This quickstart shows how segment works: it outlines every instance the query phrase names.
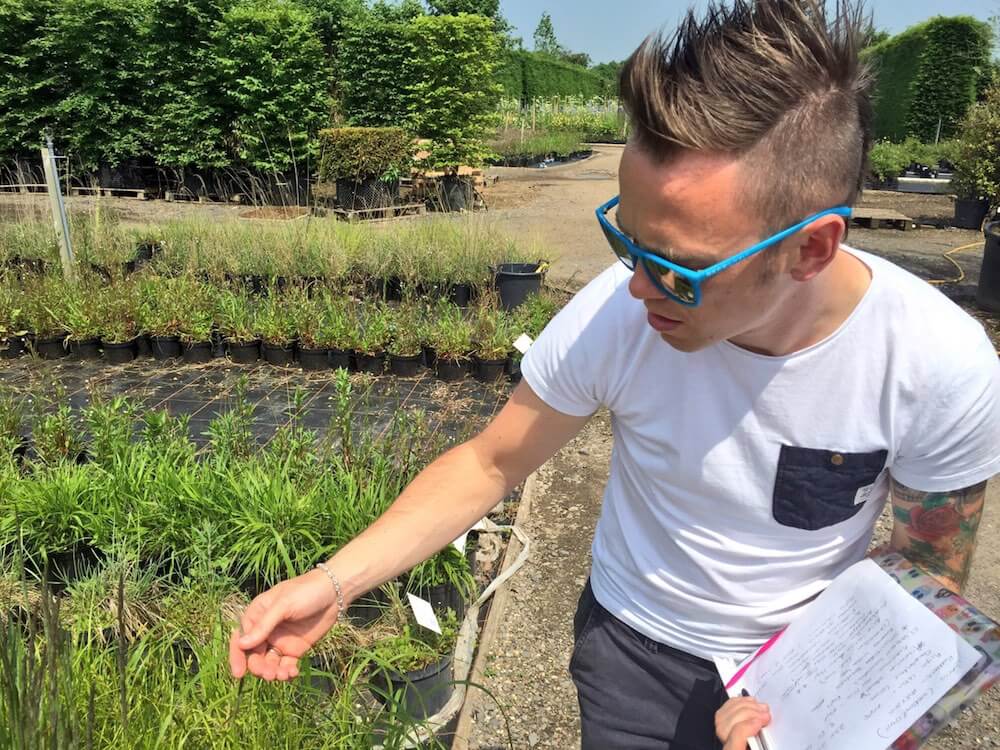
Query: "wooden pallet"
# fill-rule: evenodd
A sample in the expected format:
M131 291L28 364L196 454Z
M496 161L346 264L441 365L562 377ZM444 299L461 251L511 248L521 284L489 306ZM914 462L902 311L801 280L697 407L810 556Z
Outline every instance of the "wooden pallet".
M146 189L134 189L78 186L70 188L70 196L83 196L92 195L108 197L126 197L139 200L145 200L148 198Z
M37 192L47 192L47 184L21 183L23 184L6 184L0 185L0 192L16 192L20 193Z
M872 208L855 208L852 217L852 222L856 225L870 229L892 228L903 231L907 231L917 226L913 219L893 210Z
M361 209L352 210L341 208L334 208L331 213L338 218L352 222L363 220L383 220L412 215L421 215L425 213L426 207L424 203L410 203L381 208Z

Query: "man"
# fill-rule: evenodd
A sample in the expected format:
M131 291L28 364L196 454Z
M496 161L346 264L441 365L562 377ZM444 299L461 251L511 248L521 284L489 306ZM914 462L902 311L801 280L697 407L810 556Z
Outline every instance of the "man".
M1000 367L982 327L930 286L883 260L843 246L848 210L858 196L871 137L870 78L857 61L861 14L847 8L829 25L819 0L738 0L731 8L711 7L703 21L690 14L673 39L651 38L630 58L622 74L622 96L634 126L620 166L620 201L601 207L600 223L620 260L578 294L539 338L523 363L524 380L492 423L477 437L445 454L420 474L382 518L330 560L327 568L287 581L258 597L247 610L231 648L232 672L282 680L297 675L297 660L334 622L345 604L446 546L573 437L602 405L611 412L615 442L611 470L593 546L593 569L574 620L576 643L570 666L579 694L584 748L712 748L739 749L770 717L750 700L730 702L715 718L726 697L709 659L714 653L748 654L784 625L839 573L863 557L891 485L895 517L892 545L957 590L966 581L987 480L1000 468Z

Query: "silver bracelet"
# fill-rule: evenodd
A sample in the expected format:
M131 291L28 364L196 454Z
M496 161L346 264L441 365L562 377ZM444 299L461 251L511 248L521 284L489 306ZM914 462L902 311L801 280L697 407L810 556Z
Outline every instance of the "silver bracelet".
M335 622L339 621L340 616L344 608L344 602L341 585L338 579L325 563L321 562L315 566L326 574L335 588L338 608L337 616Z

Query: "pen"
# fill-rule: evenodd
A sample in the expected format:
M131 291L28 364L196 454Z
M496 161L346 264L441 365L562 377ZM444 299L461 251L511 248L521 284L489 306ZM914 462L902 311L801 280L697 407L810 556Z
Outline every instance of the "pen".
M756 737L761 748L761 750L769 750L766 740L764 738L763 731L761 731ZM744 697L750 697L750 695L746 688L741 689L741 695Z

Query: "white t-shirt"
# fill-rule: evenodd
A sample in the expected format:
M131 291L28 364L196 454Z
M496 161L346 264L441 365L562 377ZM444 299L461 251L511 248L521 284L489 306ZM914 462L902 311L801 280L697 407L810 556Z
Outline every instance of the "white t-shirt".
M755 649L843 570L863 557L888 493L887 469L898 482L921 491L956 490L983 481L1000 471L1000 364L982 326L930 285L884 259L846 247L870 267L873 277L869 290L848 319L825 341L784 357L761 356L724 341L691 354L674 350L647 324L645 307L627 293L630 272L617 262L576 295L543 332L522 361L523 378L543 401L562 413L585 417L605 405L611 412L614 440L610 474L593 544L592 585L597 601L622 621L650 638L707 659L713 654L745 654Z

